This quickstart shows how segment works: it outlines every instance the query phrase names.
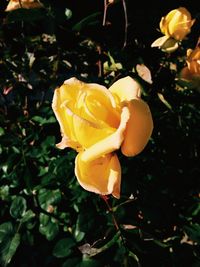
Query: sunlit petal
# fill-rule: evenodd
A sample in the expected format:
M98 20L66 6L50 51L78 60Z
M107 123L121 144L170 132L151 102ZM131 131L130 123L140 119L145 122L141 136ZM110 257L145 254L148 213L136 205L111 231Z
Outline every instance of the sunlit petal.
M125 137L121 147L122 153L126 156L134 156L141 152L144 148L149 140L150 137L152 133L153 128L153 124L152 117L149 107L143 100L139 99L134 99L128 103L128 107L130 112L130 118L127 124L126 130L125 133Z
M104 155L120 148L122 141L123 143L124 136L124 132L126 128L126 126L130 116L129 109L126 107L125 106L122 110L121 117L121 121L119 127L114 133L102 140L93 145L84 151L82 155L82 160L85 161L89 161L94 160Z
M85 148L85 149L95 144L101 140L104 139L114 133L117 130L114 128L108 127L102 128L101 125L93 123L84 119L80 117L75 114L72 115L73 119L73 128L75 135L76 139L81 145L81 146Z
M54 92L54 94L52 102L52 108L59 123L61 131L61 134L69 139L76 141L74 135L72 131L72 120L70 112L71 111L65 108L65 104L61 102L61 97L60 92L61 92L59 88L57 88Z
M85 190L93 192L102 195L113 194L114 197L119 198L120 196L121 171L121 167L117 155L111 153L92 161L82 161L82 156L83 152L80 152L77 156L75 162L75 173L79 183Z
M127 101L140 97L141 93L141 89L139 83L137 82L129 76L117 80L114 84L110 86L109 91L113 94L117 95L120 100L120 102Z

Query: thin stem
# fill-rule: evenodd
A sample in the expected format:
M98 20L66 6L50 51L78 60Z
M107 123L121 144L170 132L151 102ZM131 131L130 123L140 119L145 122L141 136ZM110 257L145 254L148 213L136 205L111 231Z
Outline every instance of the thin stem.
M104 201L108 209L108 210L110 213L112 217L113 222L116 229L118 232L120 229L120 228L115 217L114 213L112 208L108 202L108 200L107 196L101 195L101 197Z
M124 18L125 22L124 31L124 41L123 48L125 48L127 44L127 32L128 24L127 9L125 0L122 0L124 12Z
M107 4L107 0L104 0L104 8L103 19L102 26L105 26L106 22L107 9L108 5Z

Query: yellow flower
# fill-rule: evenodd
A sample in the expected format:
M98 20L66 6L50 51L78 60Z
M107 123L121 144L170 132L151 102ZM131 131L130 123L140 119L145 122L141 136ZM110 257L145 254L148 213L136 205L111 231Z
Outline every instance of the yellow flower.
M85 83L73 77L65 81L63 85L55 90L53 98L52 107L61 129L62 141L57 146L62 149L69 146L79 152L75 161L75 174L81 186L85 189L89 191L104 195L111 194L116 198L120 198L121 167L116 152L121 147L122 153L127 156L135 156L143 150L152 134L153 124L151 113L148 105L140 97L140 85L130 77L128 76L117 81L108 89L101 85L93 83Z
M195 21L196 20L191 18L191 14L190 13L186 8L182 7L180 7L180 8L172 10L165 16L161 18L160 23L160 29L164 36L160 37L154 41L151 45L151 47L159 47L162 51L170 53L175 51L178 47L178 43L181 41L190 33L192 25L193 25Z
M167 16L161 18L160 25L161 32L166 36L171 37L178 41L180 41L184 39L186 35L190 33L192 25L194 24L195 20L191 18L191 14L190 13L186 8L182 7L179 8L171 11L166 15Z
M187 57L186 62L187 66L182 69L180 74L180 78L190 83L195 87L200 86L200 48L198 45L194 50L190 49L187 50Z
M21 8L29 9L34 8L39 8L43 7L43 4L39 2L41 1L35 0L10 0L5 10L6 11L8 12L11 11Z

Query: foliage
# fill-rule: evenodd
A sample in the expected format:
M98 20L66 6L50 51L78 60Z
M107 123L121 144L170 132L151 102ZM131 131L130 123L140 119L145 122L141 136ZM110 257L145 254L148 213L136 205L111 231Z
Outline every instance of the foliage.
M200 131L199 88L191 88L178 81L178 74L185 65L186 49L195 47L199 36L198 30L200 13L195 4L185 5L196 20L191 32L175 52L170 54L151 47L151 43L160 35L157 31L160 18L172 9L179 7L179 1L164 4L159 9L157 1L152 1L150 10L141 3L133 8L130 0L126 1L128 25L124 19L123 1L113 1L105 8L102 1L84 1L85 9L81 1L57 1L43 0L44 8L38 9L20 9L10 12L5 12L7 1L1 1L0 52L0 211L0 253L1 265L11 267L59 266L84 267L135 266L182 267L187 266L196 267L200 266L200 224L200 185L199 181L200 169L199 155L200 143ZM84 81L95 82L108 86L118 79L127 75L137 79L143 88L142 97L149 103L154 119L154 129L152 137L147 146L141 154L128 160L118 151L122 168L122 195L118 201L112 197L102 198L81 188L74 175L74 164L75 152L69 149L60 150L55 147L60 140L60 129L51 108L52 96L55 88L61 85L65 79L75 76ZM106 23L102 25L104 14Z

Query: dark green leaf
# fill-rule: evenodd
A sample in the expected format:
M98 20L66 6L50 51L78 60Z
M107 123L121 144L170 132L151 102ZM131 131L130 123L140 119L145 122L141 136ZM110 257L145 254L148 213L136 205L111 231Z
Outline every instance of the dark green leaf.
M27 210L24 214L21 220L19 221L22 223L28 222L30 220L34 217L35 217L35 213L31 210Z
M0 245L1 243L4 239L5 238L10 235L12 235L13 231L13 226L11 222L6 222L0 225Z
M80 265L80 267L101 267L100 261L99 263L97 260L96 260L86 257L84 257Z
M41 224L40 223L39 230L41 234L45 235L46 239L49 240L53 240L55 238L59 231L59 228L58 223L54 222L53 223L50 219L46 225Z
M39 191L38 199L40 204L40 205L43 209L47 209L49 205L59 204L58 203L60 202L61 198L61 191L59 189L53 190L42 189L40 190Z
M0 247L0 250L1 260L4 266L7 266L10 262L16 251L20 243L20 235L21 234L17 233L13 235L12 236L8 235L4 239Z
M79 266L80 259L78 258L70 258L68 259L63 263L62 267L79 267L80 265Z
M89 25L98 23L98 19L97 19L101 13L99 12L95 12L97 13L94 13L81 20L81 21L74 25L72 29L74 31L78 31L78 32L82 30L85 27Z
M200 243L200 225L196 223L197 224L193 224L189 226L184 226L184 229L186 233L189 237L191 240L196 241L199 245Z
M17 218L21 218L24 214L27 208L26 200L22 197L20 196L16 196L12 202L10 209L10 213L12 217Z
M71 253L71 248L75 246L75 243L73 239L69 238L66 238L59 240L56 244L53 250L53 255L58 258L61 258L69 256Z

